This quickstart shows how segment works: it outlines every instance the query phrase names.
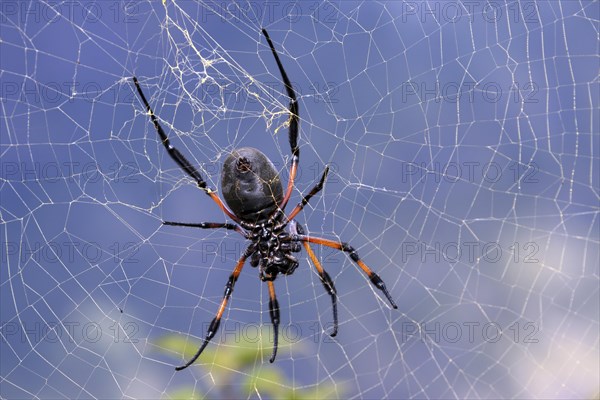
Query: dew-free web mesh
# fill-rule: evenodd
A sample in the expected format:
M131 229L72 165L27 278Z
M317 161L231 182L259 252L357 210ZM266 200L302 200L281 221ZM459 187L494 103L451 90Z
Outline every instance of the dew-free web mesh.
M169 1L91 2L2 1L0 12L1 242L0 299L1 393L2 398L170 398L183 391L210 398L274 398L258 384L242 387L247 378L276 367L278 388L303 394L333 387L327 398L460 398L593 397L599 394L598 47L598 3L581 1L437 2L207 2ZM267 28L300 99L300 170L291 206L315 183L327 163L333 170L323 190L296 219L313 235L352 243L366 263L382 277L400 309L394 311L353 262L343 253L314 245L318 257L335 282L339 298L340 334L331 339L331 302L305 252L295 273L275 280L281 311L281 334L293 346L281 346L275 365L268 364L272 340L253 341L260 351L248 368L230 368L223 386L222 357L236 357L242 345L270 326L267 290L250 264L244 268L217 334L195 366L175 373L186 357L160 343L167 337L197 345L219 306L228 277L246 244L236 232L163 226L160 221L222 222L228 219L166 153L130 79L135 75L173 143L202 173L211 188L219 191L221 163L235 147L258 147L274 162L286 183L289 160L287 97L276 65L260 28Z

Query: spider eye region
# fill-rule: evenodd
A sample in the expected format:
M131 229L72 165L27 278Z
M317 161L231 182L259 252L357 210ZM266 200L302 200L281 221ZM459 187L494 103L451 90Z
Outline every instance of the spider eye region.
M244 147L233 151L225 160L222 172L221 183L223 198L233 213L241 219L248 222L260 222L268 219L277 209L283 198L283 191L279 175L272 162L259 150L251 147Z

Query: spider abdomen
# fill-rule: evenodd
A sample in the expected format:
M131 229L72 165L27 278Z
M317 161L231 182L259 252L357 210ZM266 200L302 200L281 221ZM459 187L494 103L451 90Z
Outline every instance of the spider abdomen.
M279 273L286 275L292 274L299 265L298 260L288 251L284 251L279 249L263 259L264 261L260 266L260 271L259 271L261 280L266 281L273 281Z
M259 223L268 219L277 209L283 198L283 191L279 174L270 160L260 150L250 147L244 147L233 151L225 160L222 171L221 182L223 198L233 213L245 222Z

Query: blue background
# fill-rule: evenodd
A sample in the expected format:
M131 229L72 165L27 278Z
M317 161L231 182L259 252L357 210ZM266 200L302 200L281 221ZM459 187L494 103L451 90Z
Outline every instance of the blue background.
M301 124L301 167L292 205L312 186L328 163L333 171L323 191L297 219L314 235L351 242L365 260L383 278L400 308L393 311L346 255L314 247L335 282L339 296L340 334L330 340L331 303L304 254L295 275L276 280L283 326L299 330L298 347L280 352L277 363L297 388L337 382L340 397L591 397L598 394L599 319L598 124L598 3L568 1L534 2L245 3L233 4L160 1L71 3L1 2L1 158L1 394L3 398L164 397L183 386L196 385L199 394L211 390L211 359L178 374L172 369L184 359L163 352L153 343L166 334L201 339L219 304L227 278L245 245L236 233L160 226L162 221L225 221L224 215L167 156L135 92L130 78L135 74L173 142L201 170L212 188L220 188L220 165L231 150L245 145L260 148L280 169L285 183L290 153L285 125L287 101L278 71L260 30L267 27L299 96ZM267 292L254 269L246 265L212 347L235 348L242 327L269 324ZM254 368L264 368L271 350L268 346Z

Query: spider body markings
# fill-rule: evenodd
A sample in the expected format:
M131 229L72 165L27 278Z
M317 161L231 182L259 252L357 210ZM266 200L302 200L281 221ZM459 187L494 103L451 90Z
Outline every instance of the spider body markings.
M345 252L362 269L373 285L383 293L393 308L397 308L382 279L361 260L354 248L347 243L306 235L302 226L293 219L322 188L329 171L327 165L320 179L288 215L284 214L293 190L299 161L298 133L299 117L296 95L267 31L263 29L263 33L273 54L290 99L289 110L290 115L288 136L292 154L289 179L285 192L278 173L271 161L258 149L247 147L234 150L226 159L223 166L221 184L226 206L213 190L209 188L199 172L171 143L150 106L136 77L132 77L134 85L167 152L180 168L196 181L197 186L205 192L234 223L201 222L195 223L163 221L165 225L206 229L233 229L251 242L238 261L226 284L223 299L200 347L194 356L185 364L175 369L182 370L193 364L216 333L238 278L247 259L252 267L258 267L260 279L267 283L269 292L269 314L274 328L274 345L270 363L275 360L278 347L278 328L280 321L279 305L276 296L274 282L278 274L291 275L300 264L294 255L304 247L315 268L326 291L331 297L334 323L333 330L330 335L335 337L338 329L337 294L333 281L321 265L311 248L310 243L327 246Z

